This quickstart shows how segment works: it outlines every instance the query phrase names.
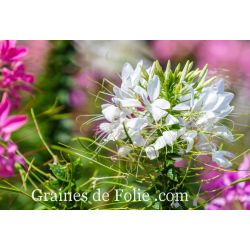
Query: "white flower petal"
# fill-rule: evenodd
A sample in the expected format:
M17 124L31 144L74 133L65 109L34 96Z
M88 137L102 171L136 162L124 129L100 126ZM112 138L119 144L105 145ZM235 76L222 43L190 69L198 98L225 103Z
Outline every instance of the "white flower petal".
M194 141L192 138L187 138L186 140L188 143L186 151L187 152L191 151L193 147Z
M128 99L118 99L118 101L121 106L121 108L131 108L136 107L140 107L143 105L140 102L140 101L130 98L126 98Z
M151 105L150 111L155 121L158 122L160 119L168 114L167 112L157 107L155 107Z
M194 138L198 135L197 131L193 130L189 130L191 131L187 131L184 135L185 138Z
M132 75L131 76L132 87L134 87L139 83L141 76L141 68L143 64L143 63L142 59L137 65Z
M129 89L126 89L120 88L116 86L113 87L113 91L114 93L116 98L120 99L131 98L133 96L133 92Z
M106 119L111 122L115 119L119 117L120 113L120 112L119 108L114 106L115 105L108 104L104 104L100 107L102 107L102 112L105 118Z
M219 97L217 93L215 92L208 92L208 93L204 102L203 105L202 111L212 111L218 101L218 97Z
M192 150L194 142L194 138L198 135L197 132L198 131L190 130L192 131L187 131L181 138L186 141L188 142L188 143L187 147L186 152L190 152L188 151Z
M110 130L108 135L106 139L106 141L115 141L121 139L125 139L126 137L123 126L118 122L113 122L115 123L110 123Z
M147 91L143 88L139 86L137 86L132 90L137 94L144 100L146 100L148 96Z
M152 160L158 157L159 156L159 152L152 146L148 146L150 147L146 147L145 150L146 153L149 159Z
M187 94L186 94L180 97L179 99L181 102L190 101L191 97L191 94L189 93Z
M232 166L232 164L229 160L225 158L225 156L228 157L233 157L234 155L229 152L225 151L216 151L212 153L212 160L218 164L219 166L227 168Z
M163 136L165 140L167 145L172 146L173 146L174 142L177 140L178 136L178 131L165 131L164 133L163 131Z
M234 142L234 138L233 135L229 129L224 126L216 126L212 128L212 132L216 134L218 136L220 136L231 142Z
M166 125L171 126L169 125L179 124L179 120L170 114L168 114L166 118Z
M186 130L186 128L184 127L180 129L177 131L178 136L176 137L179 137L185 134Z
M125 63L122 70L122 75L121 73L122 80L126 80L127 79L133 74L134 70L132 66L128 63Z
M224 110L228 108L229 107L230 107L229 105L232 100L234 96L234 94L232 93L226 93L223 95L219 95L218 98L219 96L217 103L214 105L213 110L213 111L220 112L220 110Z
M133 143L133 145L142 147L143 146L147 143L146 142L142 135L141 136L138 132L136 133L129 134L130 137Z
M158 138L154 144L155 149L158 150L163 148L167 146L167 145L172 146L173 146L173 145L176 140L178 136L178 132L176 131L167 131L163 132L163 135Z
M147 120L143 118L130 118L132 119L128 119L126 122L126 128L127 128L132 131L138 131L142 129L146 126L148 125Z
M232 158L236 156L232 153L228 151L218 151L220 152L224 155L229 158Z
M121 156L125 156L129 155L129 154L131 151L131 147L127 146L123 146L125 147L120 147L118 151L118 155Z
M216 91L220 94L221 92L222 94L225 93L224 90L224 80L221 80L217 82L218 83L215 83L214 87L218 90Z
M173 110L180 111L185 111L190 110L190 105L189 105L186 103L180 103L173 107Z
M150 100L152 101L156 100L159 96L161 87L161 84L158 76L155 75L149 82L147 90Z
M156 141L154 144L155 151L156 150L158 150L163 148L166 147L167 143L167 142L163 136L160 136Z
M216 120L216 114L213 112L205 112L204 115L203 115L198 119L196 123L197 125L206 124L210 124L215 122Z
M198 98L200 99L195 99L194 102L194 104L192 108L192 111L197 112L201 110L202 106L203 103L206 97L206 94L205 93L201 93L200 97Z
M106 133L110 133L112 130L112 128L111 123L101 123L99 126L100 130Z
M166 100L162 99L159 99L155 100L152 104L153 106L163 109L169 109L170 107L170 103Z

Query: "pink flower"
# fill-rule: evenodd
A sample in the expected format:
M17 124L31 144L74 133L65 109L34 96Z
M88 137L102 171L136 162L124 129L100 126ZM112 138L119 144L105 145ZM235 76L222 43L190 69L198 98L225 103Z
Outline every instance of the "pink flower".
M5 92L8 92L12 103L12 108L18 108L21 100L20 91L26 91L30 92L32 90L31 83L33 83L34 79L33 75L26 73L24 65L22 61L23 57L27 54L27 49L20 47L16 47L16 41L3 41L0 45L0 89Z
M12 132L13 132L17 130L24 125L27 121L27 116L23 115L15 115L9 116L9 115L11 108L11 104L6 93L4 93L0 104L0 139L4 141L7 141L7 144L3 143L1 143L0 148L0 177L8 177L13 176L15 164L18 163L24 166L25 166L25 162L23 158L16 153L17 149L17 145L10 141L9 140ZM2 146L5 145L7 146Z
M242 48L242 42L240 41L230 41L216 40L212 40L210 41L206 41L202 43L199 47L197 55L199 63L200 66L204 66L207 62L211 68L221 68L237 70L240 57L240 55Z
M22 81L25 83L32 83L34 80L33 76L29 74L26 74L25 70L25 66L20 62L14 64L12 70L10 70L7 68L3 68L2 72L3 74L3 86L6 87L13 87L10 85L14 82L18 81ZM29 86L28 89L31 89ZM27 89L26 87L25 89Z
M11 97L12 108L18 108L20 104L21 100L20 93L21 90L28 92L32 92L32 87L29 85L34 82L34 78L31 74L26 74L24 65L19 62L14 64L12 70L6 69L8 68L3 68L2 72L3 78L2 83L0 86L7 92L8 92Z
M87 90L96 91L98 84L93 81L97 81L100 77L100 76L97 72L90 70L86 70L77 75L74 79L75 83L72 91L70 94L69 100L70 104L73 108L80 108L87 104L88 97L86 93Z
M246 155L244 159L237 172L225 172L221 178L222 182L223 191L220 196L214 199L208 204L204 207L209 210L228 210L243 209L250 210L250 181L238 182L240 183L230 186L230 184L242 178L250 177L250 155Z
M100 75L96 72L91 70L84 70L86 71L82 72L75 77L75 82L77 87L88 89L92 89L96 88L97 84L93 81L98 81L96 80L100 79Z
M16 47L16 41L12 41L6 40L0 44L0 59L4 64L7 63L7 64L9 63L16 62L22 59L27 53L27 49L22 47Z
M245 42L242 47L241 54L239 57L239 65L238 65L241 71L244 72L244 73L249 80L250 76L250 42Z
M87 97L84 91L83 91L80 89L76 88L70 93L69 100L71 107L77 108L82 107L85 105L86 105L87 101Z
M208 199L216 195L224 186L222 178L226 170L223 168L219 167L216 163L212 161L211 157L203 155L197 158L198 161L196 165L199 167L203 167L205 169L201 171L200 172L200 178L202 182L201 186L201 190L205 192L202 196L203 198Z
M52 45L49 40L29 40L27 41L20 41L19 44L28 48L29 53L27 55L24 59L25 63L26 69L36 76L43 72L44 69L46 65L49 54L53 46Z
M179 158L175 160L174 165L174 166L178 168L182 168L187 167L188 163L187 160L180 158Z
M152 42L152 47L153 53L157 59L161 61L165 61L169 59L176 59L178 60L186 57L196 49L196 47L200 42L201 41L191 40L157 40Z
M17 130L24 125L27 121L27 116L25 115L15 115L9 116L9 115L11 108L11 104L6 93L4 93L0 105L0 137L5 141L9 140L11 133Z
M4 178L13 176L14 174L14 168L16 163L17 163L23 166L26 166L24 159L16 153L17 149L17 145L12 142L8 142L6 147L0 146L0 177Z

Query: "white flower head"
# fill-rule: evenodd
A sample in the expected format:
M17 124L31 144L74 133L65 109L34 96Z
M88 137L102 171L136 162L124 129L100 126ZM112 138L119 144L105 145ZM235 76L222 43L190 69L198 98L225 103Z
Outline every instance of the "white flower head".
M234 109L230 104L233 98L233 94L225 91L223 81L204 80L204 70L196 71L190 71L192 67L185 67L188 71L163 71L157 61L149 68L145 68L141 60L134 69L130 64L126 63L123 68L121 76L122 82L120 87L117 86L113 87L113 95L111 103L102 105L102 111L103 117L106 121L100 125L100 129L105 136L105 140L119 141L119 145L123 145L119 151L123 154L128 154L133 150L138 150L151 160L158 158L169 153L177 155L184 154L195 154L195 150L199 153L210 154L216 162L225 167L230 166L229 159L232 155L221 150L217 144L218 139L223 139L233 143L234 137L230 130L220 122ZM200 73L200 77L196 78L194 72Z

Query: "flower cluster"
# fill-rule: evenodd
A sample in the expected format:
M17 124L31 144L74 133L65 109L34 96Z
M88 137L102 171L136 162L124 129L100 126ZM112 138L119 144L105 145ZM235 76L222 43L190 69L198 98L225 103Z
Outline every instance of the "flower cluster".
M250 178L250 155L246 155L244 159L238 170L235 172L224 172L224 174L218 178L215 178L209 182L209 190L214 189L219 190L223 190L221 194L216 198L212 200L209 204L207 204L205 208L209 210L242 209L250 210L250 181L244 181L231 185L234 181L235 182L240 179L245 178Z
M2 41L0 44L0 87L2 94L3 92L2 99L0 105L0 153L0 177L11 177L14 173L14 168L16 163L20 164L25 167L25 162L23 158L17 154L17 145L10 139L12 132L17 130L24 125L27 121L27 115L10 115L10 112L14 109L19 107L21 99L20 94L21 90L27 91L31 91L31 83L33 83L33 76L25 72L25 67L22 60L27 53L27 48L17 47L15 41Z
M31 84L34 80L32 75L26 73L24 64L23 63L23 58L27 53L27 48L17 47L15 41L2 41L0 44L0 88L2 92L8 92L11 99L12 105L14 108L19 107L20 103L20 91L26 91L31 92Z
M233 142L234 138L230 130L225 126L221 124L221 120L231 113L233 109L230 103L234 95L224 91L224 85L223 81L214 81L214 79L206 79L207 72L207 66L200 70L191 71L192 63L188 62L181 71L179 64L173 72L169 62L165 73L157 61L150 68L145 68L142 62L139 62L134 70L129 63L124 65L121 76L122 81L121 87L113 86L113 92L111 102L102 105L102 111L103 117L107 121L100 124L100 135L104 137L106 141L114 141L121 146L118 153L122 155L127 155L133 151L139 149L140 155L145 156L152 160L168 154L173 154L179 156L190 153L194 154L211 155L213 160L221 166L226 167L230 167L231 163L228 158L234 157L231 153L226 151L220 150L217 144L218 138L227 140Z
M24 159L17 155L16 150L17 152L17 147L10 139L11 133L17 130L24 125L27 121L27 116L23 115L15 115L9 116L11 107L11 103L6 93L4 93L0 105L0 136L1 140L0 151L0 177L8 177L13 175L15 163L18 163L22 165L25 165Z

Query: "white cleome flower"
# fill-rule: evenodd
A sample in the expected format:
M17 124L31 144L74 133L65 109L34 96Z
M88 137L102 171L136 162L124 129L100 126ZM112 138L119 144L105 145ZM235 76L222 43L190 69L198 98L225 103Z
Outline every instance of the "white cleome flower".
M180 81L169 78L169 73L160 71L156 64L149 68L145 69L141 60L134 69L130 64L126 63L123 68L121 76L122 83L120 87L116 86L113 87L113 95L111 103L102 105L102 113L105 120L99 127L106 141L119 141L119 145L122 145L119 151L119 155L127 155L132 151L138 149L146 155L151 160L155 159L169 153L182 154L207 154L212 156L213 160L221 166L227 167L231 165L229 159L233 156L229 152L218 150L217 139L223 139L231 142L235 141L233 135L227 127L221 124L221 120L231 113L233 108L230 104L234 95L224 90L224 85L223 81L202 85L202 82L194 82ZM172 79L172 85L168 85L171 79Z

